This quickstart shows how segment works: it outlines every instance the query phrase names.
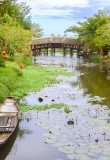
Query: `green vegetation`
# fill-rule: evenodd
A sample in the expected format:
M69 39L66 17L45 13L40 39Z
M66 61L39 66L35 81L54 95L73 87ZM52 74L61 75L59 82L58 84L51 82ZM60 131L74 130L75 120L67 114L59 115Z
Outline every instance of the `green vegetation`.
M96 115L94 116L90 117L96 119L99 117Z
M14 3L12 1L8 0L3 0L5 1L1 1L0 6L0 55L2 51L6 51L6 55L11 56L15 56L21 53L28 55L30 54L29 49L30 51L29 44L30 40L31 42L32 37L36 37L38 38L42 36L43 34L42 29L39 24L32 24L31 19L30 12L31 10L29 6L27 6L25 2L19 3L15 0ZM0 61L1 63L1 59Z
M88 53L93 53L94 51L98 53L106 55L108 52L110 48L110 44L108 43L110 40L110 30L109 32L110 24L110 17L109 13L105 12L106 11L99 10L97 14L94 14L94 16L86 19L84 22L77 22L77 24L79 25L75 26L74 25L68 28L65 32L73 32L78 34L78 38L85 44L84 49L84 50L90 52Z
M0 4L0 102L4 102L3 101L7 95L13 94L12 91L16 90L16 85L21 78L25 73L19 68L24 68L32 63L32 58L30 50L29 42L31 41L32 37L37 37L37 38L41 37L43 33L42 28L41 29L39 24L32 24L30 17L30 12L31 10L29 6L27 6L25 2L19 3L15 0L14 2L9 0L2 0Z
M49 71L48 68L45 68L41 66L27 66L27 67L23 69L23 76L19 78L19 80L17 82L16 86L16 90L14 90L12 94L13 94L13 95L16 99L20 99L22 97L27 93L30 92L34 92L39 91L47 85L49 86L55 83L56 83L60 82L58 81L54 78L58 75L65 75L69 76L70 75L74 75L74 73L69 73L65 71L62 72L57 70L57 73L56 70L55 66L54 68L52 67Z
M39 91L47 85L49 86L55 83L58 83L59 81L55 79L56 76L61 75L73 76L74 74L74 73L63 71L62 72L60 68L54 66L50 67L50 69L42 67L43 66L37 66L29 65L31 63L31 59L29 56L29 59L24 63L28 62L28 66L26 64L22 70L21 70L18 62L16 61L13 62L7 61L5 67L0 67L0 102L4 102L3 101L6 97L7 96L12 95L17 99L19 99L25 95L29 92L34 92ZM22 56L21 59L23 59ZM19 57L18 59L20 59Z
M64 109L65 112L68 113L72 112L69 108L69 106L65 106Z
M1 67L0 68L0 102L4 102L2 101L4 100L6 96L10 95L12 91L15 87L16 85L16 81L18 77L22 75L22 71L19 69L20 68L16 66L16 67L9 65L11 66Z
M52 108L57 108L57 109L69 107L65 104L61 103L57 104L53 103L49 105L48 104L42 105L38 105L30 106L26 104L20 104L20 106L21 112L25 112L31 110L38 110L36 111L46 110Z
M98 55L89 55L88 57L90 62L97 63L101 62L100 61L101 55L97 54Z

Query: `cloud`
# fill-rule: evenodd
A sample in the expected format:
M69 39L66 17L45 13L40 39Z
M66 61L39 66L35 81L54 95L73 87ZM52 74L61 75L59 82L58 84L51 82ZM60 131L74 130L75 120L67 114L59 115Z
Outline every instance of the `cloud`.
M71 18L75 18L79 17L79 19L83 17L89 17L96 13L99 9L103 9L102 10L106 8L106 9L110 8L110 0L18 0L18 3L22 2L26 2L27 6L28 5L32 8L31 13L32 17L45 17L50 18L48 17L63 18L67 18L67 17L71 19Z
M89 6L88 1L89 0L53 0L55 1L51 0L38 0L40 1L32 0L18 0L18 2L21 2L25 1L27 5L29 5L32 9L32 16L58 16L58 15L60 16L71 15L72 12L73 14L74 8L78 7L76 8L80 7L78 8L84 8Z
M84 21L86 20L85 17L87 18L91 17L99 11L97 10L109 9L110 7L110 0L20 0L16 1L19 3L22 2L26 2L26 5L28 5L32 8L31 12L32 18L32 22L35 23L39 23L42 27L43 28L46 35L48 35L51 33L57 34L61 33L69 27L73 25L77 25L77 22L80 21Z

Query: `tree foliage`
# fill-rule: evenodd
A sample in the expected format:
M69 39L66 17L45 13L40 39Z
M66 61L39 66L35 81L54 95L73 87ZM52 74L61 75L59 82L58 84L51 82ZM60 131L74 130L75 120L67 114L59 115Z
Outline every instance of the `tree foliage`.
M5 0L0 3L0 51L1 53L4 49L8 54L12 55L16 53L24 53L28 54L29 50L30 50L29 43L34 36L38 38L42 36L43 34L43 29L39 27L41 26L38 24L32 24L31 19L30 12L31 8L28 6L27 6L25 2L20 3L17 3L17 0Z
M14 26L10 26L6 24L4 26L3 24L0 28L0 45L2 48L2 50L6 50L10 53L14 51L16 53L20 53L24 51L29 45L29 43L27 43L31 40L32 36L32 33L30 31L26 30L22 29L24 28Z
M27 6L25 2L19 3L21 4L17 3L13 3L9 0L6 0L1 3L3 4L0 4L0 12L1 10L0 15L1 19L2 18L7 14L22 27L22 28L30 30L31 28L30 12L31 8L28 6ZM4 23L6 23L5 21ZM3 21L2 22L3 24Z
M94 51L92 50L98 51L102 50L106 53L110 47L109 45L110 33L110 28L109 30L110 24L110 17L106 12L102 11L98 11L98 13L96 14L93 15L95 16L86 19L86 21L82 22L77 22L78 26L72 26L68 28L65 32L73 32L78 34L81 41L85 42L85 49L87 50Z

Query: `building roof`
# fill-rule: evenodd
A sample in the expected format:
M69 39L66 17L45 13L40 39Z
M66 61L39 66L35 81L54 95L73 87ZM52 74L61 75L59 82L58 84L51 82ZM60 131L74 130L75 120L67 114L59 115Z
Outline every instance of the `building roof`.
M52 43L50 44L55 43L53 44L57 43L70 44L74 44L72 45L76 44L76 46L79 42L79 40L77 39L69 38L65 37L61 37L57 36L59 37L52 36L54 37L46 38L39 38L33 39L30 43L30 45L34 45L43 44L48 44Z

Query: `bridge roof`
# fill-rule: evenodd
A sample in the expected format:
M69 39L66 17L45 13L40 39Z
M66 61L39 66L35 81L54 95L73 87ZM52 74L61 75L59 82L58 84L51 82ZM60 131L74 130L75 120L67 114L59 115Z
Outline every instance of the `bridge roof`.
M55 43L59 44L57 43L70 44L74 44L72 45L80 43L78 39L69 38L65 37L51 37L49 38L39 38L33 39L30 43L30 45L44 44L48 44L52 43L50 44L54 43L55 45Z

